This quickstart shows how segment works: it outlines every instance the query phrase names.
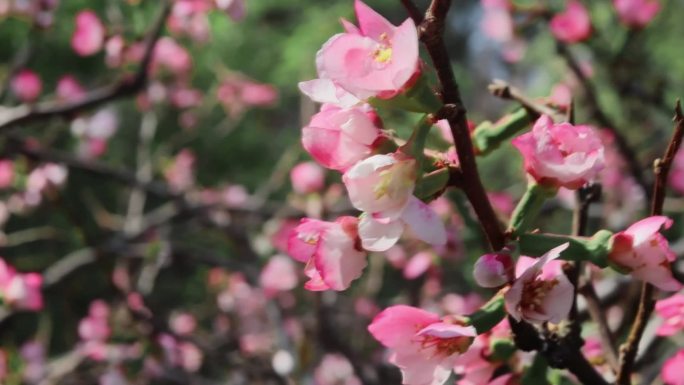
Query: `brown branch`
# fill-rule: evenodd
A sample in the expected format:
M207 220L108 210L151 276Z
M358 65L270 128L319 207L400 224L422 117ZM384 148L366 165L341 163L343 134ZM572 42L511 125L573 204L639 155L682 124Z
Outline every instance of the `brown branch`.
M163 0L163 5L154 23L145 38L145 48L142 60L136 72L132 75L125 76L113 84L91 91L77 100L69 102L55 101L48 101L32 105L21 105L0 112L0 132L18 125L47 119L58 116L68 116L76 112L93 108L105 103L124 97L135 94L144 88L147 83L150 65L152 61L156 43L160 37L167 17L171 9L172 1Z
M466 113L455 78L443 36L446 16L451 4L451 0L433 0L420 27L421 38L427 49L437 73L441 87L440 94L444 105L439 115L448 120L456 148L463 177L463 190L471 204L487 237L492 248L497 251L505 246L505 234L488 198L478 172L474 151L467 123Z
M488 86L488 89L493 95L503 99L515 101L524 107L534 121L542 115L547 115L559 121L561 117L557 111L544 104L536 102L524 95L521 91L502 80L496 79Z
M638 350L638 346L655 306L655 287L645 282L642 287L637 314L631 328L626 342L620 348L620 365L616 384L623 385L630 385L634 364ZM674 119L675 125L674 132L663 158L655 161L654 166L655 181L652 202L651 215L662 215L669 172L675 157L681 145L684 134L684 114L681 108L681 102L677 100Z
M412 0L400 0L409 15L416 25L419 25L423 20L423 14L420 10L415 4Z
M626 138L616 127L617 127L601 108L596 91L593 85L585 75L582 69L570 50L568 46L557 40L557 49L559 53L564 59L582 86L587 102L590 114L594 120L613 135L617 149L627 164L630 174L641 188L646 196L650 198L651 194L650 186L644 175L643 169L639 161L636 153Z

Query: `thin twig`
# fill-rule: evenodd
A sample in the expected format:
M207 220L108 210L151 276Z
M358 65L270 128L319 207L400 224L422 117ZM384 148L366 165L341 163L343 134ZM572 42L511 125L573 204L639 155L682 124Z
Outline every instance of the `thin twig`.
M649 319L655 307L655 287L645 282L642 287L637 314L627 339L620 349L620 365L616 384L623 385L630 385L632 372L638 349L639 343L642 337ZM663 158L654 162L655 181L653 195L651 215L662 215L669 172L684 137L684 117L679 99L676 104L674 121L675 125L674 132Z
M454 74L444 40L445 19L451 4L451 0L433 0L420 27L421 38L427 49L437 73L441 87L440 94L444 105L439 115L448 120L456 148L463 179L463 184L462 188L473 208L486 235L492 248L497 251L505 246L505 236L502 227L487 195L479 175L475 158L474 150L467 123L466 112Z
M0 112L0 131L4 131L18 125L47 119L58 116L69 116L76 112L91 109L105 103L135 94L144 88L147 83L150 65L152 61L156 44L160 37L167 17L171 9L172 1L163 0L163 6L145 39L145 46L144 55L136 72L131 76L125 76L115 83L89 92L81 98L70 102L54 101L48 101L32 105L20 105Z
M522 106L523 106L534 121L542 115L547 115L557 120L561 120L562 117L559 112L542 103L538 103L529 98L520 91L503 80L495 79L488 87L488 89L493 95L503 99L516 101Z

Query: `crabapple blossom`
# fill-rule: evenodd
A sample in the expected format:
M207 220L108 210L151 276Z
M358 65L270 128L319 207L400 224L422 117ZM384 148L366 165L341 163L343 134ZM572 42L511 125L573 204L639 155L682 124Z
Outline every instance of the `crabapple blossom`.
M370 251L385 251L394 245L399 239L406 227L419 239L435 246L446 245L447 237L445 226L443 222L430 206L424 203L418 198L411 196L406 206L401 213L399 218L394 219L378 217L365 213L361 217L358 230L363 248Z
M613 0L613 4L622 23L630 27L637 28L642 28L649 24L653 18L657 15L661 8L659 0Z
M245 18L246 12L246 7L245 0L215 0L216 4L218 8L224 11L235 21L239 21Z
M306 289L314 291L329 290L344 290L348 288L353 280L359 278L367 264L366 255L360 248L357 231L358 222L357 218L345 216L339 218L334 222L328 222L307 218L302 219L289 238L288 249L290 256L299 261L306 263L305 274L310 280L304 285Z
M521 256L517 262L516 271L517 277L504 296L506 309L511 316L518 321L523 320L535 323L547 322L558 323L567 317L572 305L574 293L574 288L562 271L562 262L556 260L564 250L568 248L569 242L556 247L537 259Z
M283 291L288 291L293 289L298 285L298 280L292 260L285 256L277 255L269 259L269 260L262 270L259 279L260 285L264 291L264 294L268 297Z
M506 253L493 253L481 256L476 262L474 266L473 276L479 286L491 288L502 286L512 280L514 271L514 266L510 255Z
M567 123L554 124L549 116L543 115L536 122L530 132L513 139L512 143L523 156L525 169L540 185L576 189L595 179L604 166L604 145L593 127L585 125L574 125Z
M684 330L684 295L679 293L673 295L670 297L656 302L655 309L656 313L663 319L663 323L658 327L657 334L660 336L671 336L683 330Z
M568 43L575 43L586 39L591 35L592 29L589 13L585 6L580 1L574 0L569 0L566 8L563 12L556 15L551 19L550 25L551 31L558 40Z
M361 100L347 91L336 83L329 79L315 79L307 81L301 82L298 85L301 92L313 100L314 102L331 104L343 108L352 107L361 103Z
M266 107L271 106L277 102L278 98L278 92L272 85L259 83L244 76L238 75L232 75L225 78L221 83L217 91L217 97L231 117L235 118L239 116L249 107Z
M344 356L337 354L326 354L323 358L314 372L314 385L360 385L361 383L359 379L355 376L353 367Z
M322 190L325 185L325 174L323 169L314 162L302 162L293 167L290 174L291 183L294 191L300 194L310 194Z
M196 160L194 153L187 149L182 149L176 156L169 167L164 171L164 175L171 188L176 191L187 191L194 183L195 178L194 175L194 168Z
M676 260L676 254L670 249L667 239L658 231L662 228L667 229L672 225L672 220L664 216L652 216L634 223L624 231L615 234L612 238L612 246L608 257L610 262L619 269L630 273L633 277L652 284L662 290L669 291L675 291L682 288L682 284L673 277L670 264Z
M419 59L418 34L415 23L409 18L397 28L361 1L355 0L356 15L359 23L359 28L345 20L341 21L346 31L330 38L317 53L316 62L319 78L329 79L359 99L366 99L372 97L389 98L406 88L419 71L420 57Z
M684 366L684 349L681 349L673 356L666 360L662 368L661 375L665 385L684 385L684 376L682 376L682 366Z
M313 116L308 124L302 131L302 145L317 162L327 168L344 171L370 155L377 144L378 139L382 137L377 116L371 108L366 106L343 108L328 104L324 104L320 112Z
M343 174L343 181L347 189L351 203L357 209L369 213L376 219L395 219L400 216L408 204L413 193L416 177L416 160L399 153L394 154L381 154L372 156L357 163Z
M78 13L75 20L76 27L72 36L71 43L73 49L79 56L89 56L94 54L102 49L104 42L106 31L104 26L95 12L91 10L85 10Z
M4 189L11 186L13 182L15 177L14 168L14 161L7 159L0 159L0 188Z
M409 280L415 279L419 277L429 270L432 265L433 265L434 257L432 253L428 251L421 251L413 256L407 263L403 270L403 277Z
M63 75L59 80L57 84L56 91L57 96L60 100L69 101L74 101L79 99L85 94L85 90L75 77L71 75Z
M459 355L467 351L477 334L474 327L462 325L454 318L448 316L441 318L436 314L418 308L402 305L389 307L376 316L368 327L368 331L383 345L391 350L390 362L401 369L404 385L440 385L445 383L452 372L455 362Z
M19 273L2 259L0 259L0 298L5 306L19 310L38 311L43 308L43 299L41 291L42 285L42 276L37 273Z
M11 84L12 91L20 101L29 103L34 101L39 97L42 90L42 82L39 76L34 72L27 69L20 70L12 79Z

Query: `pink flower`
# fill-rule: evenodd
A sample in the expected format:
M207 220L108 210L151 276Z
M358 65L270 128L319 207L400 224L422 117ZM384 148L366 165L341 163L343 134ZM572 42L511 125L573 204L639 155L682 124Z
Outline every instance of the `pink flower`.
M361 385L360 380L355 376L353 367L344 356L337 354L326 354L317 367L314 372L314 385Z
M360 99L350 93L336 83L329 79L315 79L307 81L301 82L298 85L301 92L313 100L314 102L331 104L343 108L350 108L363 102Z
M109 312L109 308L107 304L100 300L92 302L90 306L89 315L81 320L78 326L78 332L81 339L87 342L104 342L111 336L111 330L108 323Z
M56 93L58 98L62 100L71 102L80 99L85 93L85 91L81 85L75 77L71 75L63 75L59 80L56 89Z
M410 259L406 265L403 270L403 277L409 280L415 279L419 277L429 270L433 264L434 256L431 252L423 251L416 254Z
M660 10L660 4L658 0L613 0L613 3L616 10L621 21L629 27L642 28L646 26L657 14Z
M313 116L310 122L302 131L302 145L316 161L326 168L344 171L371 154L375 144L381 134L377 117L373 110L366 107L353 107L344 109L330 105L323 105L320 112Z
M42 90L42 82L39 76L34 72L27 69L23 69L14 76L11 83L11 87L14 94L23 102L29 103L34 101L39 97Z
M418 34L414 22L409 18L397 28L360 0L355 0L355 9L359 27L343 20L345 32L334 36L328 40L317 54L316 62L319 78L330 79L344 89L360 99L372 97L388 98L403 90L419 71Z
M361 216L358 230L363 248L370 251L385 251L394 246L404 231L407 227L413 235L419 239L434 246L442 246L446 244L447 238L445 225L432 208L412 195L398 218L389 218L367 214Z
M391 350L390 362L401 369L404 385L440 385L445 383L449 377L458 356L468 350L476 334L474 327L460 325L448 317L440 319L439 315L409 306L400 305L387 308L375 317L368 329L375 339Z
M314 219L304 218L291 234L288 244L288 253L296 260L306 263L305 273L310 280L305 284L305 288L312 291L331 290L341 291L346 289L350 286L352 281L360 277L367 264L366 256L359 246L357 231L358 219L346 216L338 218L335 222L326 222Z
M477 284L483 287L492 288L501 286L512 280L514 272L513 262L510 255L506 253L494 253L481 256L475 263L473 275Z
M570 0L565 11L554 16L550 23L551 32L559 40L568 43L575 43L586 39L590 36L592 31L591 22L588 11L582 3L576 0Z
M517 278L504 296L506 309L511 316L518 321L522 320L538 323L545 322L558 323L567 317L573 302L574 288L562 271L562 261L554 261L570 245L566 243L551 250L537 260L527 257L521 256L516 267Z
M218 8L223 10L235 21L240 21L245 18L246 13L246 9L245 0L215 0Z
M300 194L310 194L322 190L325 185L325 174L323 169L315 163L311 162L303 162L296 165L290 172L290 178L294 191Z
M357 163L343 175L343 181L347 189L351 203L356 209L370 213L377 219L382 219L386 218L395 219L400 216L408 204L412 196L416 178L415 159L397 153L395 154L384 154L372 156Z
M267 107L276 103L278 99L278 92L272 85L259 83L240 75L232 75L223 80L217 91L217 97L224 107L234 119L247 109L253 107Z
M485 35L494 40L500 42L508 42L512 40L514 36L514 22L511 13L511 5L508 0L492 2L482 1L482 5L484 9L484 14L480 25Z
M530 132L513 139L512 144L522 153L526 171L536 179L538 183L545 185L575 189L579 188L595 178L604 166L604 147L600 138L591 126L583 125L572 125L568 123L554 124L551 118L545 115L538 119Z
M71 40L72 47L77 54L81 56L89 56L94 54L101 50L103 46L106 32L104 26L98 17L96 13L91 10L85 10L78 13L75 20L76 27Z
M178 192L187 190L193 186L195 180L194 173L194 168L196 159L194 153L187 149L182 149L177 155L170 166L164 171L164 175L170 186L174 190Z
M266 296L270 297L280 292L294 289L298 285L298 280L292 260L286 256L276 255L269 260L262 270L259 278L259 282Z
M173 39L169 37L161 37L155 46L152 64L152 71L156 74L163 69L168 71L173 74L179 76L184 76L192 69L192 58L187 50ZM133 57L133 59L140 60L136 57ZM138 56L138 52L136 54L132 56Z
M684 194L684 152L678 152L674 160L672 169L669 176L669 183L675 190L681 194Z
M663 380L666 385L684 385L684 376L682 376L682 368L684 365L684 349L681 349L673 356L667 360L665 362L661 373Z
M14 164L12 160L6 159L0 159L0 188L3 189L11 186L14 180Z
M664 291L675 291L681 289L683 285L673 277L670 264L677 259L663 235L658 232L662 228L668 229L672 224L672 220L664 216L653 216L641 220L631 225L627 230L615 234L612 239L612 245L609 257L610 262L616 265L618 269L627 271L635 278L650 283Z
M657 330L657 335L662 336L671 336L683 330L684 330L684 294L676 294L668 298L656 302L655 312L663 319L663 322Z
M170 326L173 331L177 334L183 336L189 335L193 333L197 326L197 320L192 314L185 312L182 313L174 314L171 318L170 322Z

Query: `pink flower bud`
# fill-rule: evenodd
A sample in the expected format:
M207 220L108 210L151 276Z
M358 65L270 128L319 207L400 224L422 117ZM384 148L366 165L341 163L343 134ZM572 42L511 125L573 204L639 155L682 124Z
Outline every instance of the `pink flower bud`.
M538 119L531 131L514 139L511 143L522 153L526 171L542 185L556 187L565 187L571 189L576 189L593 180L604 167L604 147L601 139L590 125L572 125L568 123L554 124L551 118L545 115Z
M554 16L550 23L551 32L559 40L568 43L575 43L586 39L590 36L592 31L591 22L588 11L581 2L574 0L570 0L565 11Z
M14 94L23 102L29 103L34 101L39 97L42 90L42 81L36 73L25 68L17 73L12 80L11 87Z
M103 46L106 32L104 26L98 17L96 13L90 10L86 10L78 13L75 21L76 27L72 37L71 43L72 47L77 54L81 56L89 56L94 54L101 50Z
M359 161L370 155L377 140L381 136L380 129L376 123L376 114L367 107L361 107L341 108L330 105L323 105L320 112L313 116L310 122L302 131L302 145L310 153L312 157L324 167L337 170L346 170Z
M684 365L684 349L681 349L673 356L664 362L661 374L665 385L684 385L684 378L682 375L682 368Z
M485 254L478 259L474 266L474 278L478 285L488 288L493 288L501 286L512 280L514 273L514 267L512 259L509 254L501 253L495 253L493 254Z
M315 163L311 162L303 162L295 166L290 173L290 178L294 191L300 194L308 194L320 191L325 187L325 174L323 169Z

